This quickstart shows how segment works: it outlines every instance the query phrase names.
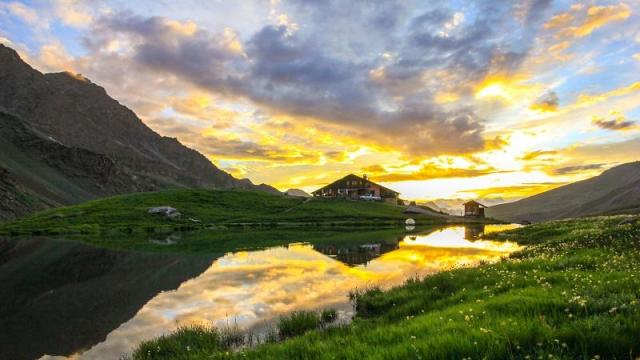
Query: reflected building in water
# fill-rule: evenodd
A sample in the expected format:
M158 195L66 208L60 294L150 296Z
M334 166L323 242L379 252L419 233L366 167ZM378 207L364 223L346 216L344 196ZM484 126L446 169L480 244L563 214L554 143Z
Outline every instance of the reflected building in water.
M468 224L470 225L465 225L465 231L464 238L471 241L480 239L483 237L485 229L485 225L483 224Z
M314 250L333 258L341 262L351 266L360 265L365 265L374 259L384 254L399 248L399 243L403 237L399 237L395 242L388 242L353 245L313 245Z

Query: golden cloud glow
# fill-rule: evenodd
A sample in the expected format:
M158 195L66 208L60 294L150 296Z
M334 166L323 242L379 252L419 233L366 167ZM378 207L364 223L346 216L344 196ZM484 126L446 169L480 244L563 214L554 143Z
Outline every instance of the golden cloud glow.
M619 88L606 92L598 94L579 94L575 106L578 107L584 107L594 105L605 101L613 97L618 97L627 95L635 92L640 91L640 82L635 82L631 84L620 88Z
M623 3L617 5L603 6L594 6L586 7L580 4L572 6L569 11L553 16L544 26L545 29L558 31L558 36L570 38L577 38L584 37L589 35L598 29L612 22L625 20L631 16L631 10L629 6Z
M581 37L589 35L594 31L607 24L614 21L619 21L627 19L631 14L631 10L629 6L623 3L617 5L603 6L593 6L588 8L586 17L583 23L574 28L569 28L572 34L577 37Z
M540 84L532 84L527 82L527 76L520 74L514 74L510 76L497 74L486 78L476 86L475 97L478 99L497 99L509 104L522 101L533 98L536 94L540 92L541 88Z
M184 21L184 22L173 20L165 20L165 24L173 31L184 36L191 36L196 33L198 29L197 24L192 21Z
M564 183L553 183L551 184L543 184L521 185L494 187L490 187L479 189L473 189L462 191L462 193L474 198L519 198L526 197L556 188L566 184Z

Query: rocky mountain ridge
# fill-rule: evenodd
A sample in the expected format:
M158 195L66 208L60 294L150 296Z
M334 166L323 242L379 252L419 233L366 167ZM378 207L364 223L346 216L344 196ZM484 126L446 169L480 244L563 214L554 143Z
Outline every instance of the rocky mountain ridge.
M0 137L4 153L0 156L2 172L0 194L0 219L14 217L45 207L71 204L103 196L139 191L150 191L168 188L240 188L279 192L266 184L255 185L247 179L238 179L219 169L200 153L181 144L177 139L161 136L145 125L132 111L109 96L104 89L81 76L65 72L61 73L42 74L25 63L14 50L0 44Z

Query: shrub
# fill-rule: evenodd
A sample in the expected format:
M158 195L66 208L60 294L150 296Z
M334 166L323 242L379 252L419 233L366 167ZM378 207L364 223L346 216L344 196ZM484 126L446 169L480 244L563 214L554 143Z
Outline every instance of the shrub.
M282 338L286 338L301 335L311 330L317 329L320 324L320 317L316 312L306 311L296 311L290 314L280 317L278 324L278 330L279 334Z
M337 318L337 312L335 309L329 308L331 309L324 309L321 313L320 317L322 324L327 324L332 322L336 320Z

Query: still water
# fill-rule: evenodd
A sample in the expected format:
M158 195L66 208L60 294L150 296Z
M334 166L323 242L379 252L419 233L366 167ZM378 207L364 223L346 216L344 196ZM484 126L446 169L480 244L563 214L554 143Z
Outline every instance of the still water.
M239 327L257 332L271 325L280 315L303 309L308 310L336 308L342 322L354 315L347 295L351 290L373 286L389 287L400 284L410 277L421 277L448 268L473 265L481 261L495 261L520 248L516 243L479 240L481 234L504 229L505 225L488 225L483 227L450 227L426 231L382 236L375 232L360 232L355 241L350 238L308 242L302 237L299 242L260 250L232 252L220 257L166 255L105 250L75 243L36 239L0 242L0 282L7 285L0 304L0 358L24 359L68 357L86 359L115 359L130 352L139 342L171 332L180 326L197 323Z

